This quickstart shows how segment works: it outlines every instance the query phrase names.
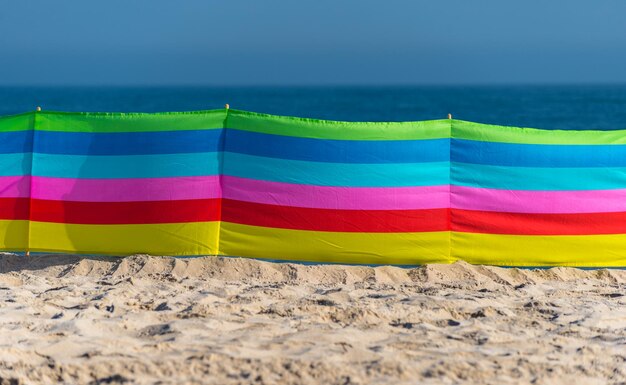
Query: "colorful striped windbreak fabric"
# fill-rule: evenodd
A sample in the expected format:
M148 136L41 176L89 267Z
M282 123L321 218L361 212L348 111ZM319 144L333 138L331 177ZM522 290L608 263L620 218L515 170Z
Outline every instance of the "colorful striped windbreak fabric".
M0 118L0 250L120 255L143 253L158 255L221 255L304 261L407 265L462 260L472 263L517 266L626 266L626 131L555 131L486 125L454 120L384 123L340 122L275 116L232 110L179 113L137 114L35 112Z

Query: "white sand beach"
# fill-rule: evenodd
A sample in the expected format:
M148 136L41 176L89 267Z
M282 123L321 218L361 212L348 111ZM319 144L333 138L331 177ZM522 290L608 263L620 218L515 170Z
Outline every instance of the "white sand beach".
M123 259L64 256L22 257L4 253L0 258L0 384L90 383L95 384L416 384L626 384L626 271L559 268L544 270L525 270L455 264L415 268L301 265L222 258L180 259L138 256Z

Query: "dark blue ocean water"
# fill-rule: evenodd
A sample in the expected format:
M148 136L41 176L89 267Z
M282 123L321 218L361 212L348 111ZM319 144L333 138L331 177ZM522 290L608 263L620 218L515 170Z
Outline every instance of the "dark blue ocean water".
M537 86L379 87L247 87L225 88L197 87L139 88L135 87L83 88L0 88L0 115L12 114L33 110L38 106L48 110L75 111L113 111L136 112L178 111L221 108L228 102L232 108L275 114L338 120L359 121L408 121L445 118L449 112L458 119L487 123L554 129L598 129L609 130L626 128L626 85L606 86L572 86Z

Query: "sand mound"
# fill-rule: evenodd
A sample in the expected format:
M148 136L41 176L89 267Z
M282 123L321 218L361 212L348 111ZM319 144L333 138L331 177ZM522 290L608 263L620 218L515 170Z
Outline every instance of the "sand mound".
M0 261L0 273L27 272L46 277L76 277L81 276L102 279L112 278L181 279L196 278L201 279L218 278L227 282L258 283L311 284L331 285L363 283L394 284L410 283L437 284L452 287L509 286L547 282L566 282L580 280L593 280L609 284L626 284L626 270L610 269L585 270L561 267L546 269L523 269L473 265L463 262L446 265L433 264L411 269L389 266L374 267L342 265L309 265L267 262L253 259L212 257L186 258L158 257L139 255L124 258L112 257L86 257L66 255L45 255L26 257L13 254L2 254Z
M626 271L561 268L537 270L476 266L460 263L413 268L287 264L243 259L210 257L187 259L139 256L120 258L62 256L58 255L25 257L7 254L0 256L0 383L54 383L271 384L470 383L517 384L622 383L626 378Z

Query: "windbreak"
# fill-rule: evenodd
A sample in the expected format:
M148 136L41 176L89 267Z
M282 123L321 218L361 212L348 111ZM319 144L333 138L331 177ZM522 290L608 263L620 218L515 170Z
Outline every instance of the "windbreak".
M321 262L410 265L461 260L476 263L516 266L626 266L626 131L555 131L493 126L453 120L414 122L341 122L274 116L234 110L218 110L183 113L134 114L36 112L0 118L0 250L122 255L141 253L157 255L220 255Z

